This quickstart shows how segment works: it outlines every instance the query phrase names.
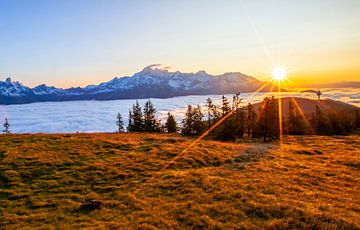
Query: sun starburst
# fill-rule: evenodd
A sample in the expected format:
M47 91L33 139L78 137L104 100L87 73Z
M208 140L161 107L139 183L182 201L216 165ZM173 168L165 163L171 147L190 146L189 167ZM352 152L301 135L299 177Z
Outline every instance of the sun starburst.
M273 67L273 68L271 72L272 80L275 81L283 81L287 79L288 71L285 67L282 67L277 66Z

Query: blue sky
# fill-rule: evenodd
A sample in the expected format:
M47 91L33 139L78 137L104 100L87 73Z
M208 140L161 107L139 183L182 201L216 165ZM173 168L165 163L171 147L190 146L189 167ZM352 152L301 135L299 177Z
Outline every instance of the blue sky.
M10 77L32 86L42 83L63 87L87 85L109 80L115 76L131 75L149 64L160 63L179 71L192 72L203 70L215 74L231 71L239 71L262 79L266 79L273 63L286 65L290 70L289 77L298 82L324 82L340 80L360 80L360 0L311 0L299 1L277 0L238 1L204 0L142 1L138 0L126 1L116 0L0 0L0 78Z

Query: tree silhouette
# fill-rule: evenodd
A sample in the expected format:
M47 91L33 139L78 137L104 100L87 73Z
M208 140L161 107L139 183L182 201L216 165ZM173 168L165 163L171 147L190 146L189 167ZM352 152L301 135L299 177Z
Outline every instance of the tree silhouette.
M247 110L247 120L246 124L247 130L247 136L248 138L252 137L252 133L254 132L256 126L256 122L257 114L253 107L251 103L248 103Z
M192 127L194 118L193 117L193 109L191 105L188 105L187 110L185 114L185 116L183 120L182 121L182 126L181 133L185 135L191 135L192 133L193 128Z
M206 102L207 112L207 127L209 128L215 124L220 118L221 117L221 113L219 111L218 107L214 104L210 98L208 98Z
M289 101L288 108L288 112L287 129L288 134L293 135L304 135L306 130L304 121L298 110L295 107L291 101Z
M199 135L204 131L205 127L205 125L203 119L203 115L200 107L198 104L195 108L190 105L188 105L187 112L186 110L185 117L182 122L182 128L181 133L187 135Z
M201 112L201 108L198 104L194 109L193 107L194 112L193 113L193 127L195 134L202 134L204 132L205 128L205 126L203 118L204 117L202 111Z
M129 110L128 121L127 131L129 132L133 132L133 116L131 110Z
M155 118L156 113L156 109L155 108L150 100L149 100L145 102L143 114L144 114L144 131L147 132L160 132L160 129L159 124Z
M118 127L118 132L121 133L119 132L123 132L125 131L122 117L120 113L118 113L117 116L116 123Z
M228 99L223 95L222 98L222 104L221 106L222 116L224 116L231 111L231 108L230 108Z
M10 125L7 118L5 118L5 121L3 125L4 127L3 133L6 134L10 134L11 133L10 129Z
M206 102L207 112L207 118L208 128L212 126L213 116L212 112L214 105L211 99L212 98L207 98Z
M317 104L315 107L315 114L312 115L311 123L312 123L314 130L316 134L325 135L330 135L332 134L331 130L331 126L330 126L328 117L326 116L325 115L325 114L320 108Z
M135 104L133 104L132 110L129 111L129 120L128 131L131 132L140 132L144 131L144 121L142 113L141 108L137 100Z
M240 108L240 106L242 99L240 97L240 93L236 93L233 97L232 106L232 110L236 110Z
M279 121L278 104L277 100L273 97L265 97L262 102L260 108L259 113L259 117L254 134L255 137L262 137L264 142L266 142L269 138L270 140L277 139L278 139L280 135L279 128Z
M169 133L172 133L177 132L178 128L177 129L177 124L174 116L169 112L168 111L168 115L167 120L165 124L166 131Z

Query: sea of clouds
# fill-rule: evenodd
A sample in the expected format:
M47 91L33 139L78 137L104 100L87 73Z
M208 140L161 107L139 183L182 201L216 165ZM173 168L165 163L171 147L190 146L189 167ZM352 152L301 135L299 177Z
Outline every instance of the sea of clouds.
M11 126L10 128L13 133L63 133L86 132L116 132L116 116L119 111L123 118L125 126L128 124L128 112L136 100L132 99L130 100L90 101L52 102L46 102L18 105L0 105L0 124L7 117ZM173 113L180 124L188 104L204 106L207 98L210 97L216 104L220 104L221 99L221 95L204 95L202 96L187 96L164 99L151 99L157 110L157 118L164 122L168 112ZM359 89L332 89L323 91L323 97L350 103L360 107L360 94ZM273 94L269 93L259 93L254 96L250 93L245 93L240 95L245 105L249 102L253 103L260 102L264 96ZM282 93L282 96L290 96L312 98L316 98L316 95L312 93ZM146 99L140 99L139 102L142 107L145 103ZM225 95L230 99L233 95Z

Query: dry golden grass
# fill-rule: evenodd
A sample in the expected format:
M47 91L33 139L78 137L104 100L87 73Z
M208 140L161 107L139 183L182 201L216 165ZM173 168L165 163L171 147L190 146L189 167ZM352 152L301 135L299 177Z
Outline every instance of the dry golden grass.
M281 151L277 143L267 144L253 142L245 143L223 143L206 140L201 142L184 156L168 168L158 173L160 169L190 143L192 139L174 135L132 134L75 134L71 135L0 135L0 228L97 228L147 229L164 228L203 228L218 229L263 228L281 229L296 228L360 229L360 136L336 137L321 137L315 136L285 137ZM78 210L80 206L88 197L103 201L102 209L87 213Z

